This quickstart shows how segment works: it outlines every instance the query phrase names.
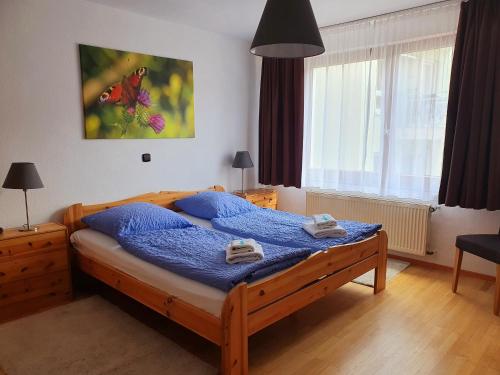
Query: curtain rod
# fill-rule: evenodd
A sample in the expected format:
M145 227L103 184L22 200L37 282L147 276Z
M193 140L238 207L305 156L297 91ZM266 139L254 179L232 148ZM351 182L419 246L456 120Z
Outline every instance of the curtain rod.
M450 4L460 2L456 0L442 0L431 3L427 4L403 9L391 12L388 12L376 15L348 21L338 23L325 26L318 28L321 30L326 30L330 28L357 22L364 21L393 14L403 13L403 12L429 7L436 5L447 3ZM465 0L461 2L466 2L469 0Z

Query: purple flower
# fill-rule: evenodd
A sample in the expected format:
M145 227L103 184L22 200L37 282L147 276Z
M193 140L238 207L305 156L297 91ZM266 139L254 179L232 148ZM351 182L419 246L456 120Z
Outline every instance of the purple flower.
M163 117L159 114L154 114L149 117L148 122L149 126L154 130L156 134L158 134L164 129L165 125L165 123Z
M151 104L151 99L148 92L145 90L140 90L138 95L137 98L138 103L139 103L145 107L149 107Z

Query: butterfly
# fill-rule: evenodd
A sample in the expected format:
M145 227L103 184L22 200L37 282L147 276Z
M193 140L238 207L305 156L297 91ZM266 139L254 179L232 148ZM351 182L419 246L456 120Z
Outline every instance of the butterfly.
M140 67L127 77L123 77L122 81L111 86L99 96L99 104L111 103L109 104L119 104L127 106L129 108L135 108L143 77L148 74L148 69L145 67Z

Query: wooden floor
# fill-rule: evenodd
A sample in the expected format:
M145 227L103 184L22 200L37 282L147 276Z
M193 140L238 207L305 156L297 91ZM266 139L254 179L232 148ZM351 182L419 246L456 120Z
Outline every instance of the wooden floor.
M371 288L351 283L343 287L330 296L298 312L251 337L249 342L250 362L250 373L262 375L271 374L405 374L500 374L500 318L493 315L493 282L466 277L461 278L457 296L451 293L451 273L411 266L389 283L387 289L381 295L373 296ZM120 306L207 362L217 367L219 358L218 348L187 330L153 313L130 301L124 304L122 298L109 291L106 297L117 302Z
M285 373L290 374L433 374L500 374L500 318L493 316L493 283L464 277L459 286L460 295L453 295L450 290L451 274L412 266L394 279L382 295L374 296L365 287L354 284L348 285L327 299L299 312L289 319L276 325L254 337L250 344L250 365L255 374Z

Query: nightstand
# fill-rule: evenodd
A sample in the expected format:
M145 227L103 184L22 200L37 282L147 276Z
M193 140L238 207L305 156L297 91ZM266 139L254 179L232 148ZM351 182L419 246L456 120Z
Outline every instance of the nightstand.
M59 224L49 223L38 225L38 232L21 232L16 229L7 229L0 236L0 322L10 320L55 306L71 300L71 283L68 250L68 243L66 227Z
M238 191L232 193L241 197L258 206L265 208L277 209L277 194L276 190L267 188L262 188L260 189L256 189L244 191L243 193Z

